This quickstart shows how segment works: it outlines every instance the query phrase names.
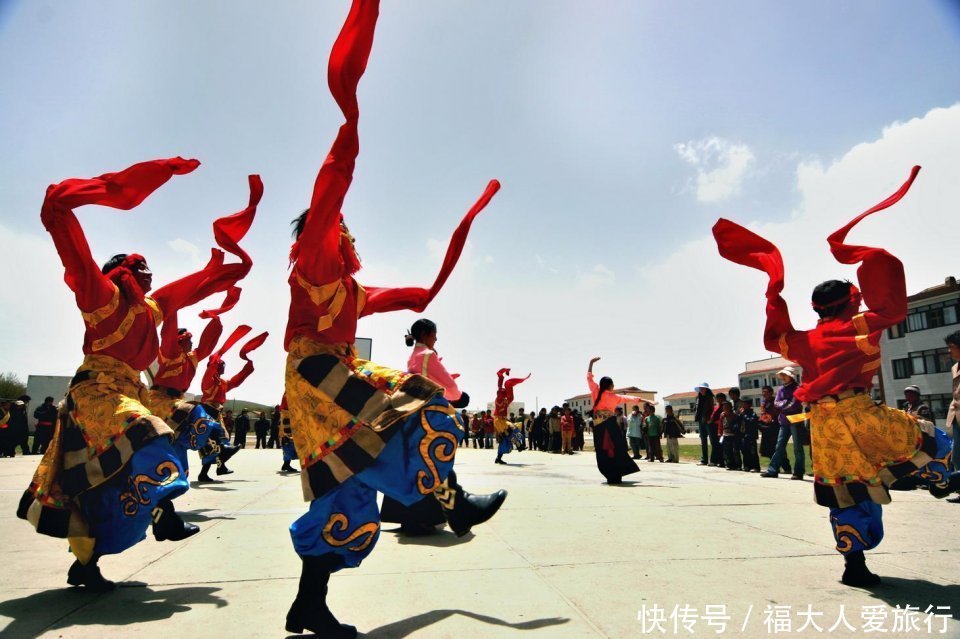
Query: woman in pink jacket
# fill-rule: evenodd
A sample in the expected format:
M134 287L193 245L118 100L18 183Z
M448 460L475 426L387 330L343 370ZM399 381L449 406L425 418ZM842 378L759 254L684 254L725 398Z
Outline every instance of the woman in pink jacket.
M641 403L645 401L640 397L615 394L613 380L608 377L601 377L599 384L594 380L593 364L601 358L595 357L590 360L587 375L587 380L593 404L594 433L594 443L598 468L610 485L621 484L623 476L640 471L628 454L625 434L617 422L615 410L619 405Z
M437 339L437 328L435 323L430 320L422 318L415 322L406 336L406 345L414 348L408 360L407 372L424 376L435 382L444 388L444 397L456 408L465 408L469 403L469 396L458 388L456 381L457 375L448 372L434 349ZM445 523L445 518L439 503L431 494L423 499L408 507L385 495L381 508L381 520L385 522L399 523L401 532L412 535L428 534L434 532L435 526ZM462 422L461 427L467 432L468 425Z

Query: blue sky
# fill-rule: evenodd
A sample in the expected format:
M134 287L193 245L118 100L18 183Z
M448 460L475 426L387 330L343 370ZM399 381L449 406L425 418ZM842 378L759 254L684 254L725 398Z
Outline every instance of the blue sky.
M366 266L361 281L388 286L430 282L448 234L491 177L504 187L475 225L463 263L427 315L441 324L441 352L475 399L490 399L500 365L533 375L518 399L543 405L583 391L584 358L599 353L617 381L670 394L708 378L729 385L745 360L763 356L758 333L758 279L729 268L703 240L718 215L760 225L788 224L811 214L810 202L850 202L823 221L827 230L883 197L918 161L926 166L916 188L933 225L948 215L957 146L955 105L960 99L960 15L954 3L806 2L416 2L384 2L370 65L361 85L361 157L345 209ZM306 205L314 175L341 121L325 85L326 59L349 2L140 2L37 3L0 1L0 232L28 293L0 310L1 370L68 374L79 363L80 323L39 220L39 203L49 182L115 170L148 158L181 155L202 160L199 171L172 181L130 215L90 209L79 213L97 257L133 250L146 254L160 282L175 277L195 261L184 241L206 254L211 219L243 206L246 173L261 173L266 191L248 246L257 263L240 306L226 323L248 322L274 336L256 357L258 372L241 394L270 402L282 387L282 333L286 312L287 220ZM406 361L401 335L415 316L402 312L364 322L360 333L374 338L374 359L399 367ZM941 281L953 264L944 257L907 272L912 291ZM856 150L866 143L890 165L873 176ZM716 329L723 347L691 348L691 338ZM824 233L803 239L822 253ZM809 167L820 167L819 178L804 183ZM822 274L804 264L811 280Z

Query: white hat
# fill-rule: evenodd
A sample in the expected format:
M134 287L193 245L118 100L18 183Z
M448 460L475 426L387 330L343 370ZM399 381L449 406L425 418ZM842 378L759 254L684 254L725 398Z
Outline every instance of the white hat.
M797 372L795 368L791 366L787 366L777 372L777 376L783 374L788 376L797 381L798 376Z
M911 391L915 392L919 395L921 391L917 385L910 385L904 388L904 392Z
M695 387L693 391L698 392L700 388L708 389L709 391L710 387L709 384L706 382L704 382L700 385Z

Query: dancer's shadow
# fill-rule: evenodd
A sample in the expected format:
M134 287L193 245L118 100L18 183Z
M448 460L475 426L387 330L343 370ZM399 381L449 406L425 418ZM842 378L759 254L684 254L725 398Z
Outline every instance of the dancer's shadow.
M221 589L210 587L183 587L155 590L128 582L112 592L102 594L88 593L79 588L70 588L44 591L19 598L0 602L0 615L13 619L0 633L3 638L35 637L45 631L89 624L119 626L167 619L178 613L189 612L194 606L214 604L219 608L228 605L226 600L213 594Z
M214 520L235 520L235 517L223 515L215 516L208 516L202 513L209 512L214 512L214 509L198 509L191 511L181 511L178 513L184 521L193 523L200 522L204 522Z
M632 487L641 486L640 481L624 480L619 483L615 484L603 484L614 488L628 488Z
M518 623L511 623L497 618L457 609L447 609L428 612L388 624L372 630L362 635L368 639L400 639L452 616L457 614L465 616L490 625L510 628L516 630L531 630L568 623L570 619L557 617L539 619Z
M236 491L237 489L226 486L222 484L217 484L203 483L191 482L191 489L205 490L209 490L219 492Z
M425 535L412 535L401 533L399 528L385 532L392 532L397 533L397 541L399 545L410 545L440 547L451 547L466 543L475 537L474 533L470 532L462 537L457 537L452 531L446 530L439 530L433 533Z
M906 605L919 609L919 617L925 620L927 615L923 612L932 606L930 614L948 614L955 620L960 620L960 608L957 604L960 600L960 584L942 585L919 579L910 579L882 576L882 583L878 586L865 589L874 597L887 603L890 608L899 605L901 609L905 609ZM940 632L935 619L933 632ZM937 606L944 606L944 610L937 610Z

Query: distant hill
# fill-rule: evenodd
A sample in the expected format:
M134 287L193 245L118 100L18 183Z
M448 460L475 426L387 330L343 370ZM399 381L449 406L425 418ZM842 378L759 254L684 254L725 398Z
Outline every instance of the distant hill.
M228 399L223 410L231 410L235 416L240 413L242 408L246 408L253 412L265 411L268 419L274 410L274 406L269 406L249 401L234 399Z

